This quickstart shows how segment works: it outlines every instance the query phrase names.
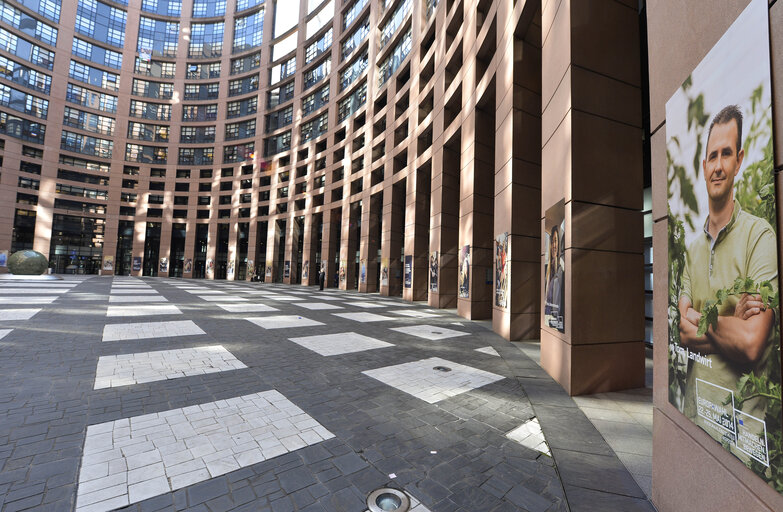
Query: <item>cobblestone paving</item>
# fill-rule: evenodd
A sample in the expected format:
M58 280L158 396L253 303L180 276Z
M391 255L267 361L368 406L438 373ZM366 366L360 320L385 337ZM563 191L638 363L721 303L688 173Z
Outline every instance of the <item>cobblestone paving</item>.
M50 290L70 290L32 309L13 299L0 306L0 426L0 508L4 510L70 511L75 510L138 510L364 512L367 494L383 485L405 490L414 500L416 512L465 511L653 510L643 493L571 399L516 348L482 326L444 312L390 298L293 286L145 278L67 277L64 281L0 284L0 295L20 289L19 297L52 297ZM191 354L219 344L238 364L192 375L208 364ZM110 371L124 377L102 389L92 389ZM343 308L344 313L305 306L324 302ZM416 371L407 379L394 367ZM401 307L429 315L400 314ZM217 296L230 296L232 303L214 302ZM153 365L137 367L144 358L153 358ZM541 453L549 444L553 458ZM136 289L146 295L122 293ZM380 307L362 311L369 303Z

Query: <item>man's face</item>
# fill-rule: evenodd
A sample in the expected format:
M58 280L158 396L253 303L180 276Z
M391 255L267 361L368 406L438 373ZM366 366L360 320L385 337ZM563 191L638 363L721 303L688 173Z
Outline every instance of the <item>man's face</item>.
M706 158L703 162L703 171L709 198L713 201L722 201L730 198L732 193L734 180L741 166L744 155L744 150L737 151L737 142L739 137L737 123L733 119L726 123L714 125L708 141Z

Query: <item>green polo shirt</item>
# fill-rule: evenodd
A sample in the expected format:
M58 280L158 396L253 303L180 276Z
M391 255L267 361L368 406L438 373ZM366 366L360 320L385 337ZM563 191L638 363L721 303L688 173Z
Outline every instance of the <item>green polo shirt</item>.
M685 266L683 271L680 296L689 298L695 310L700 312L705 302L710 299L715 300L718 289L732 287L737 277L751 278L757 283L768 280L777 290L777 245L775 233L767 221L743 211L736 199L731 219L714 241L708 231L709 217L705 223L703 231L687 250ZM779 343L772 328L765 353L756 365L742 364L726 358L720 353L704 355L691 353L683 413L708 432L718 441L728 441L727 432L702 416L706 414L721 424L721 415L725 421L733 417L731 409L731 392L736 396L738 382L743 373L753 371L757 377L766 373L769 351ZM754 399L746 402L737 409L756 418L763 420L766 408L766 400ZM733 316L739 296L730 296L719 308L719 316ZM742 459L746 459L733 445L731 450ZM719 405L726 401L730 404L724 410ZM700 407L703 415L697 414Z

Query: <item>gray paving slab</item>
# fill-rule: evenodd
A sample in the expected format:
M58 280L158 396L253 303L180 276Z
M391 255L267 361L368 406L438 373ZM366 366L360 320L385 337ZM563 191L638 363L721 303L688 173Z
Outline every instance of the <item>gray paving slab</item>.
M362 322L255 292L265 292L306 302L320 302L321 293L312 288L237 282L225 283L173 279L89 277L77 280L65 297L83 297L83 303L63 300L37 305L35 316L11 314L0 326L7 332L0 342L0 509L74 510L80 493L80 510L251 510L364 511L364 497L381 485L403 489L421 503L414 511L549 510L653 510L634 480L568 396L520 351L484 327L441 309L436 316L395 314L384 323ZM248 368L191 375L172 362L173 377L93 390L100 357L111 357L116 365L139 354L192 350L219 344ZM500 379L431 403L362 373L433 358L497 375ZM228 414L219 418L191 408L200 404L229 404L238 397L267 392L278 393L335 437L295 441L294 434L308 429L307 418L284 420L268 409L250 413L256 426L251 438L265 452L261 458L244 441L244 421ZM153 328L155 317L135 324L140 334L118 333L119 341L101 342L106 326L121 323L106 313L140 306L164 307L181 311L170 321L191 322L202 332L178 329L185 324L169 323L170 329ZM552 458L508 438L506 434L536 417L553 452ZM219 456L210 457L203 442L178 449L176 436L188 434L187 427L154 423L175 410L186 411L199 440L206 436ZM323 294L344 304L367 300L432 314L427 304L325 289ZM382 350L346 351L322 337L349 332L388 343ZM118 304L109 298L111 290L142 283L151 286L149 296L166 302ZM422 325L466 333L436 342L389 328ZM240 304L204 302L196 297L203 289L222 291L248 299ZM290 338L308 339L330 348L326 356L293 343ZM229 437L209 436L216 423L229 435L237 453L220 452ZM284 445L284 452L264 444L264 424L273 425L275 441ZM126 437L123 421L134 421L144 443ZM101 445L107 424L123 446ZM174 468L187 449L192 467ZM475 352L490 346L502 357ZM123 475L124 482L112 485L113 475ZM571 445L576 433L586 441Z

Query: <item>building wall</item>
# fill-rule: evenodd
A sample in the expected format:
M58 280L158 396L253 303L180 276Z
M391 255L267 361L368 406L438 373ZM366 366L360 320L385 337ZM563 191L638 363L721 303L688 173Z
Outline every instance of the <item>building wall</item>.
M742 510L783 510L783 498L699 428L681 414L668 402L667 349L667 279L655 279L654 344L654 427L653 450L653 500L660 511L733 509ZM665 103L750 2L746 0L727 0L708 4L663 0L648 3L648 27L653 188L654 244L654 272L656 276L667 275L667 172L665 158ZM780 86L783 81L783 3L770 1L769 20L771 43L776 178L780 198L780 171L783 164L783 91ZM686 478L682 468L688 468Z

